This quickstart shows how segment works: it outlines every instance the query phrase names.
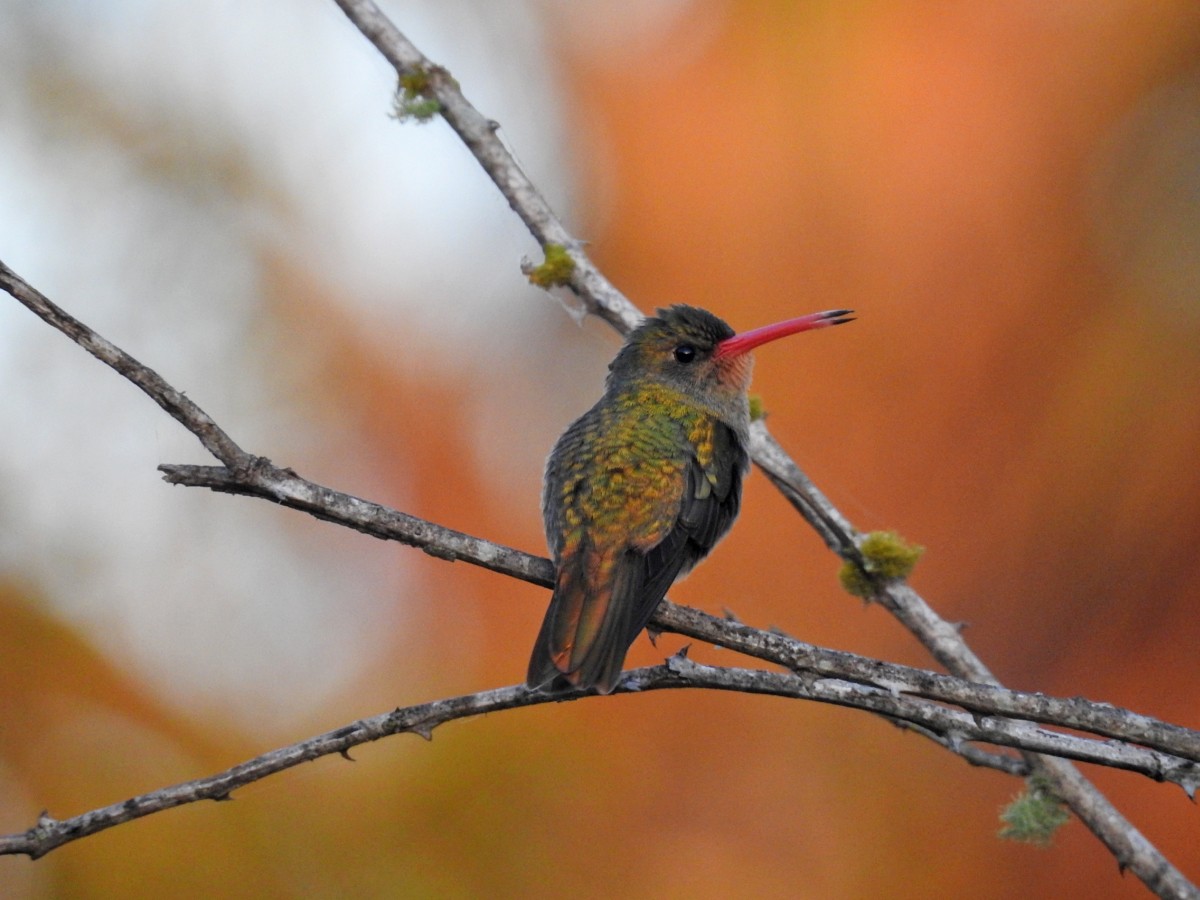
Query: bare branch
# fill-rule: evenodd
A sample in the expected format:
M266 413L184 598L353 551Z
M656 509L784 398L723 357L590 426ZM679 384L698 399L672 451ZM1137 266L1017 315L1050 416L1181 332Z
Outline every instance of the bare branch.
M747 669L703 666L677 654L660 666L627 671L614 693L626 694L668 689L715 689L809 700L871 711L908 726L975 763L1017 772L1018 761L969 746L969 740L1062 754L1078 759L1168 778L1171 770L1161 754L1124 744L1101 742L1037 728L1029 723L974 716L889 691L835 679ZM61 821L43 812L36 824L25 832L0 837L0 855L22 854L37 858L60 846L129 821L201 800L229 800L237 789L297 765L337 753L348 758L350 749L395 734L410 732L431 740L434 728L446 722L503 710L600 695L590 692L564 697L535 692L518 685L397 709L261 755L217 774L157 790Z
M255 757L220 773L144 794L64 820L56 820L44 812L36 825L24 833L0 837L0 854L25 854L35 859L64 844L129 821L200 800L228 800L235 789L294 766L335 753L346 755L351 748L389 735L410 731L428 738L433 728L445 721L545 701L521 687L509 687L414 706L362 720L327 733Z
M898 729L911 731L936 743L948 750L959 755L970 765L993 769L1015 777L1026 778L1030 773L1029 766L1023 757L1002 753L987 751L973 744L965 743L936 733L919 725L901 720L889 719Z
M1065 699L1003 688L815 646L778 633L765 631L666 601L651 620L656 628L712 643L795 671L846 680L901 694L952 704L973 712L1012 717L1072 728L1141 745L1200 764L1200 732L1082 698ZM259 464L236 473L221 467L163 465L160 469L170 483L209 487L217 491L262 497L381 538L398 540L443 559L460 560L545 587L553 583L553 566L547 559L463 533L318 485L260 458ZM1181 775L1177 782L1192 790Z
M656 627L715 644L804 673L870 685L883 690L958 706L969 712L1022 719L1071 728L1152 748L1200 765L1200 732L1080 697L1067 699L1007 689L999 685L973 682L951 676L856 655L849 652L818 647L775 632L765 631L676 604L664 604L653 620ZM1181 780L1190 795L1194 789ZM1192 777L1200 778L1200 768Z
M216 491L260 497L312 515L317 518L350 527L380 539L395 540L420 549L432 556L450 561L463 560L490 570L543 586L553 584L553 567L549 560L450 529L405 513L322 486L298 476L293 470L277 467L265 458L257 457L254 464L235 471L229 468L188 465L160 465L165 480L172 484L207 487Z
M801 672L858 683L886 691L951 704L979 714L1010 717L1071 728L1142 745L1172 757L1162 765L1191 796L1200 782L1200 732L1082 698L1065 699L1003 688L815 646L778 633L764 631L666 601L651 620L658 629L682 634ZM549 560L453 530L323 487L261 459L258 465L236 473L222 467L160 466L169 482L262 497L381 538L400 540L439 558L460 560L546 587L552 585L553 569ZM1159 780L1160 772L1155 768L1146 770Z
M444 68L433 63L411 43L379 9L375 3L358 0L335 0L352 22L392 65L400 77L420 74L424 83L424 93L438 104L442 116L469 149L540 244L564 246L575 264L569 285L585 302L590 312L606 320L622 333L626 333L640 322L643 316L600 272L583 251L583 244L571 234L498 136L499 124L483 115L467 101L457 82Z
M210 453L231 468L239 468L249 463L253 458L243 450L197 405L166 382L160 375L131 356L61 309L0 261L0 286L42 319L77 343L91 354L137 386L169 414L195 435Z

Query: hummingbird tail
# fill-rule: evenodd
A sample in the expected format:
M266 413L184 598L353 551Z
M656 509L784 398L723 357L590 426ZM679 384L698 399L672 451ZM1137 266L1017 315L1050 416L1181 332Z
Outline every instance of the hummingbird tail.
M610 693L619 681L626 654L665 592L664 584L650 603L646 595L645 562L641 554L627 551L615 561L601 560L598 553L583 551L575 559L561 562L553 596L533 650L527 676L527 686L555 693L594 688L601 693ZM604 571L609 577L600 579L602 587L596 587L597 571Z
M589 659L577 668L567 672L562 671L551 656L547 643L539 638L531 659L526 681L528 687L552 694L568 693L577 690L586 690L594 688L600 693L607 694L613 690L620 677L628 645L621 641L608 640L602 645L595 645Z
M560 693L595 688L601 693L610 693L619 679L627 650L633 638L627 635L628 624L611 603L611 598L592 597L584 599L578 593L566 594L557 589L533 650L526 680L528 687L554 693ZM573 621L582 625L582 617L576 612L589 606L607 608L608 612L602 616L597 630L589 637L584 627L569 628Z

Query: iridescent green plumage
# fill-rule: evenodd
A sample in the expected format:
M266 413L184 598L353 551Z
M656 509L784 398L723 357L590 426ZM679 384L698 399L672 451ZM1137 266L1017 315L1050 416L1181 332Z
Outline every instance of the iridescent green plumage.
M561 435L548 460L543 493L543 517L556 572L555 590L532 654L527 677L529 687L555 691L593 688L606 693L616 686L628 648L643 629L673 582L705 556L729 529L739 509L742 480L748 470L750 349L780 336L844 322L847 309L815 314L739 335L717 316L698 308L678 305L660 311L633 331L611 365L604 397Z
M557 571L555 591L531 660L528 683L553 689L595 686L606 692L616 684L627 649L645 625L671 584L711 550L737 517L742 479L749 465L745 445L749 420L745 392L749 377L748 359L739 358L722 367L710 358L718 343L734 333L724 322L702 310L678 306L664 311L635 330L612 364L605 396L561 436L548 461L543 499L544 524ZM675 357L679 348L691 348L695 355L684 363Z

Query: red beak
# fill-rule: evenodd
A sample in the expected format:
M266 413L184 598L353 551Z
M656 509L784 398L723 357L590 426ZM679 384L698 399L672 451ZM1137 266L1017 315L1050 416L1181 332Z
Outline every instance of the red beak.
M854 310L841 309L815 313L765 326L735 335L720 342L717 346L713 356L715 360L725 359L742 355L763 344L796 333L842 324L854 320L850 315Z

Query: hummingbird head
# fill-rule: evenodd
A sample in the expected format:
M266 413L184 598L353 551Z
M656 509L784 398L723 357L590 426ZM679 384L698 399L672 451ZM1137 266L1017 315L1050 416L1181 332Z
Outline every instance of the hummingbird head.
M734 336L734 330L721 319L706 310L684 305L676 305L657 311L657 315L646 319L628 335L626 342L610 365L609 384L649 379L669 385L689 394L727 385L735 391L743 377L748 387L749 371L749 358L740 359L737 365L719 368L713 356L721 341Z
M847 322L850 310L832 310L788 320L739 334L720 318L703 309L681 304L658 310L656 316L648 318L631 333L610 366L609 387L650 379L670 386L711 408L724 420L731 421L724 413L744 407L751 377L753 360L749 350L787 335Z

